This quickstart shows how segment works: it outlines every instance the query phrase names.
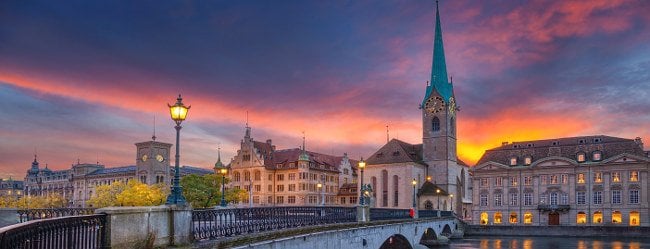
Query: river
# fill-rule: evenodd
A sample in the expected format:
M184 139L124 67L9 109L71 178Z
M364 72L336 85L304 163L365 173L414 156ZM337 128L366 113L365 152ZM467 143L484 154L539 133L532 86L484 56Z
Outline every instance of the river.
M523 237L493 236L487 237L473 236L455 240L451 240L448 248L459 249L468 249L472 248L483 249L645 249L650 249L650 238L621 238L599 237L582 238L570 237Z

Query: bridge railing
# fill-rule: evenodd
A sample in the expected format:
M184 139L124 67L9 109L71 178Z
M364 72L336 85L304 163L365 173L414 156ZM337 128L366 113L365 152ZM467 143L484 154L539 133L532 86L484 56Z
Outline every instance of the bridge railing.
M432 210L419 210L418 212L418 216L421 218L440 217L452 217L454 216L452 211Z
M17 210L19 217L20 223L32 220L53 218L60 217L86 215L94 214L95 208L51 208L47 209L21 209Z
M192 233L194 240L213 239L253 233L264 231L276 230L295 227L301 227L328 224L350 222L356 222L356 208L352 207L261 207L257 208L218 209L202 210L192 210Z
M0 228L0 248L67 248L103 248L106 244L106 214L89 215L64 217L36 220Z
M410 213L410 209L400 209L380 208L370 208L370 220L374 221L381 220L403 219L407 219L411 218Z

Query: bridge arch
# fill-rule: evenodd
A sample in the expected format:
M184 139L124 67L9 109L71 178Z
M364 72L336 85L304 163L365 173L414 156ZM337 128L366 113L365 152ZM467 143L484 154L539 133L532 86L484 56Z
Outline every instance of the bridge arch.
M413 249L408 239L402 235L400 234L393 234L393 235L386 239L383 243L379 248L380 249Z
M439 238L438 237L434 229L431 228L427 228L422 235L420 239L419 244L426 244L430 241L435 241Z
M450 236L451 238L452 233L451 226L450 228L449 224L445 224L445 226L443 228L441 233L439 234L449 238Z

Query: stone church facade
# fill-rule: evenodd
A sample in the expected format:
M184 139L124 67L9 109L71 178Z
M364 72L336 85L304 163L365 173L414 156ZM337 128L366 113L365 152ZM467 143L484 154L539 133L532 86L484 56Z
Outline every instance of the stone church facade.
M395 139L390 140L376 152L368 158L364 178L364 184L371 184L373 191L372 195L376 207L397 208L411 208L413 204L413 191L412 180L417 180L415 201L418 209L452 210L458 214L465 213L470 209L471 197L468 184L469 177L468 166L457 158L457 144L456 117L457 107L452 83L448 78L447 73L439 12L436 7L436 16L433 58L431 78L426 87L424 98L420 105L422 116L422 144L413 144ZM433 202L445 204L433 206ZM424 191L433 188L435 192Z

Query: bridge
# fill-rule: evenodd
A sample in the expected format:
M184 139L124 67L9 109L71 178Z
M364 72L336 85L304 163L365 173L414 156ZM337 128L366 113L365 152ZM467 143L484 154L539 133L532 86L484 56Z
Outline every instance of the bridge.
M95 214L63 217L27 216L34 218L43 218L0 228L0 248L121 248L165 246L185 246L196 248L305 248L305 244L315 249L350 248L424 248L446 242L448 237L462 237L464 224L449 212L441 211L423 210L413 213L407 209L388 209L361 207L293 207L235 208L192 210L185 207L163 206L155 207L130 207L108 208L94 210ZM37 214L65 214L65 212L46 212L37 209ZM27 213L21 210L21 218Z

